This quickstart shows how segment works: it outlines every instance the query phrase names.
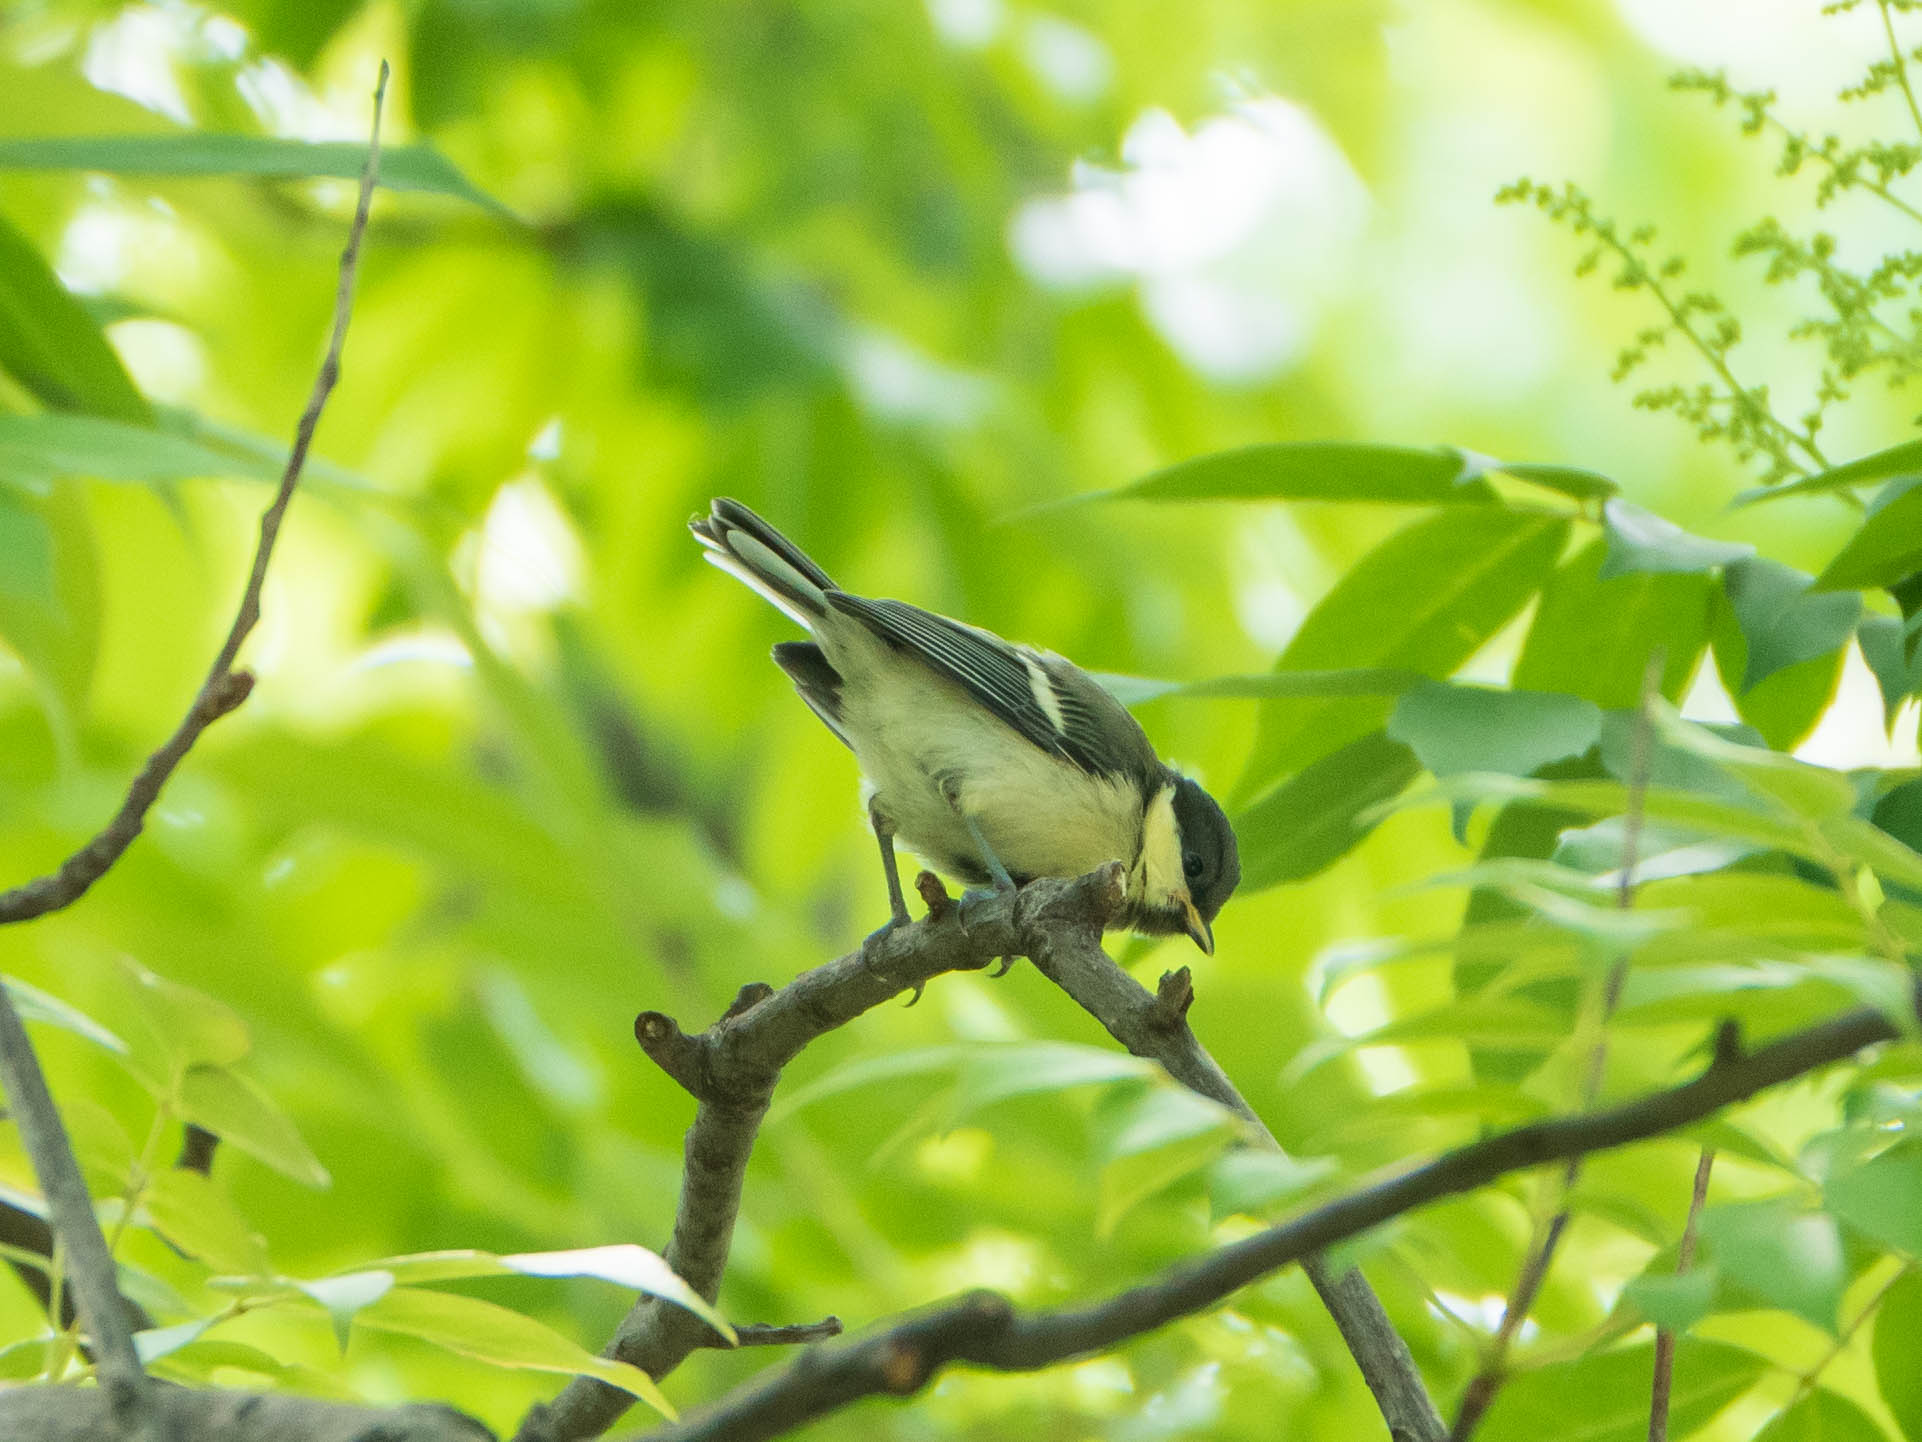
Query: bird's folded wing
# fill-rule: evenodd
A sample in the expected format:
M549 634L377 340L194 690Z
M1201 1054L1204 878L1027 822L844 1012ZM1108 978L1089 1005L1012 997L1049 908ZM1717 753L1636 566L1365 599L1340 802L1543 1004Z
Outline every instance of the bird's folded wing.
M863 622L873 633L962 685L983 705L1033 744L1095 775L1134 772L1157 764L1143 734L1125 710L1093 681L1056 658L1013 645L992 634L901 602L866 598L832 590L827 597L829 606Z

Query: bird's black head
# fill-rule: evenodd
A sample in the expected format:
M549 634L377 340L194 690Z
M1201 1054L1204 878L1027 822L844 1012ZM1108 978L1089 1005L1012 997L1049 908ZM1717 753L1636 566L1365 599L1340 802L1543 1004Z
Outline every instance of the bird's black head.
M1191 898L1205 922L1212 922L1237 886L1241 875L1236 838L1225 813L1209 794L1189 777L1175 776L1173 806L1181 849L1183 870Z

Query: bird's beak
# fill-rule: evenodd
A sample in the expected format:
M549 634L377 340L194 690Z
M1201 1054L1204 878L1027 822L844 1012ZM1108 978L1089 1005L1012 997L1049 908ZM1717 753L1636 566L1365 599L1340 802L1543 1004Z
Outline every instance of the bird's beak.
M1212 932L1207 922L1201 915L1191 899L1185 897L1182 903L1184 910L1186 934L1192 939L1204 955L1212 955L1214 948Z

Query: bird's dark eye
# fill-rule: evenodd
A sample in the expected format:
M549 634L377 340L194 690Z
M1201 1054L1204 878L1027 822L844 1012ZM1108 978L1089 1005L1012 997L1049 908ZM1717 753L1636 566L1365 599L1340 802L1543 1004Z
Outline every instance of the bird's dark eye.
M1183 867L1186 878L1191 882L1197 879L1205 870L1205 861L1199 853L1194 851L1184 852L1183 861Z

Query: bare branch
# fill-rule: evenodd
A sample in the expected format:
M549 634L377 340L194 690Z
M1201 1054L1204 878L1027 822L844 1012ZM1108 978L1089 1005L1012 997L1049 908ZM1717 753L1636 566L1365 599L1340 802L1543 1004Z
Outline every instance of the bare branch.
M241 704L252 689L253 675L232 668L240 646L257 621L261 590L274 542L301 471L319 416L335 381L350 310L354 276L378 167L380 113L389 70L383 61L374 97L374 119L353 220L342 256L333 325L328 348L274 498L263 515L251 573L230 632L185 717L167 742L149 757L110 823L54 872L0 894L0 924L24 921L73 903L116 862L139 833L159 791L206 727ZM75 1301L88 1330L107 1403L121 1416L136 1403L151 1403L116 1282L116 1269L43 1073L11 998L0 986L0 1070L8 1102L49 1209L51 1225L66 1260Z
M218 1390L195 1390L156 1384L148 1389L149 1427L140 1436L152 1438L190 1438L197 1442L370 1442L494 1442L493 1434L477 1422L452 1409L434 1405L415 1405L384 1409L307 1397ZM101 1390L61 1386L11 1388L0 1394L0 1436L46 1442L93 1442L132 1435L117 1427L110 1403Z
M737 1347L790 1345L819 1342L841 1335L844 1327L838 1317L830 1316L816 1323L779 1325L765 1324L748 1324L736 1328Z
M1669 1328L1659 1328L1656 1335L1648 1442L1667 1442L1676 1334ZM1701 1152L1692 1187L1691 1197L1678 1250L1676 1275L1685 1275L1692 1266L1700 1217L1705 1205L1714 1157L1714 1149L1706 1147Z
M380 118L389 69L383 60L376 89L368 156L361 175L356 208L342 255L329 343L274 496L260 519L258 544L236 616L206 678L174 734L148 758L111 821L54 872L0 893L0 924L25 921L75 902L114 864L143 829L145 817L167 780L206 728L244 702L255 683L251 672L232 669L241 646L258 621L262 588L278 533L302 472L318 421L338 378L360 252L378 172Z
M944 972L982 969L1006 953L1031 954L1058 944L1098 948L1102 928L1121 901L1123 875L1117 863L1079 878L1037 881L1015 893L970 899L964 906L941 901L930 918L872 940L860 950L804 973L776 992L758 984L743 990L717 1024L692 1037L662 1013L642 1013L635 1035L648 1055L700 1104L685 1142L685 1167L672 1238L663 1255L671 1267L711 1302L717 1296L731 1241L747 1161L782 1070L807 1043ZM695 1349L713 1344L711 1329L683 1308L644 1296L624 1319L604 1353L663 1377ZM633 1403L632 1395L591 1378L576 1378L552 1402L532 1409L516 1433L521 1442L566 1442L602 1433ZM920 885L925 899L940 889L929 876Z
M1267 1274L1431 1202L1470 1191L1512 1172L1662 1136L1769 1088L1898 1037L1896 1026L1882 1013L1865 1008L1788 1036L1750 1054L1719 1052L1704 1073L1689 1082L1610 1109L1535 1123L1470 1144L1396 1177L1370 1185L1212 1253L1169 1269L1153 1280L1084 1308L1025 1314L996 1294L976 1293L928 1311L855 1343L809 1351L785 1369L756 1378L709 1407L643 1435L650 1442L762 1442L867 1396L912 1394L946 1366L958 1362L1004 1371L1028 1371L1096 1352L1213 1305Z

